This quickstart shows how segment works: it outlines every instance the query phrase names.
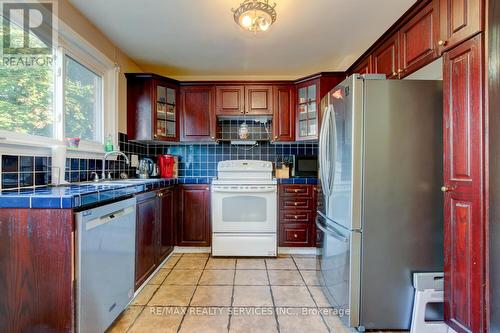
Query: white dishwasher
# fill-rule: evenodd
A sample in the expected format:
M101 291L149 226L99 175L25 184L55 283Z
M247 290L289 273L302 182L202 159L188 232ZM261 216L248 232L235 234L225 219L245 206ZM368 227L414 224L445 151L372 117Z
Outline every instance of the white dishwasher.
M76 243L76 273L77 333L104 332L129 303L134 294L136 209L136 199L132 198L83 211L75 214L77 230Z

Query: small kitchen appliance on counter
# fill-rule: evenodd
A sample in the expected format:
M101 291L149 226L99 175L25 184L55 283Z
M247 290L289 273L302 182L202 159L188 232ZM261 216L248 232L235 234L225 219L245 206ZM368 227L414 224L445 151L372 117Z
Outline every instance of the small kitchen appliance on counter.
M318 157L315 155L310 156L298 155L293 155L292 168L292 177L318 177Z
M159 173L161 178L177 178L178 176L178 157L173 155L159 155L157 158Z
M245 160L235 160L231 161L222 161L218 163L218 177L212 183L212 256L254 256L273 257L277 255L277 182L272 178L273 164L267 161Z

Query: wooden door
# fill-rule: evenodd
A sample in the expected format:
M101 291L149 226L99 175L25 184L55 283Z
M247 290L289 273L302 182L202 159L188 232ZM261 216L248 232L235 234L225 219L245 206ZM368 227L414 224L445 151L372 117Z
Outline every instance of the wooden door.
M245 113L253 115L273 115L273 86L267 85L249 85L245 87Z
M458 332L483 332L484 322L485 246L484 231L485 227L484 194L484 125L482 105L483 94L482 77L482 36L479 35L444 54L444 183L443 187L445 208L444 242L445 246L445 317L447 324Z
M294 86L283 85L285 86L275 86L273 94L274 103L273 108L274 112L272 126L273 124L273 141L295 141L295 101Z
M372 73L372 57L373 56L369 55L360 62L350 73L351 74L368 74Z
M135 286L136 291L154 270L156 266L157 255L156 226L157 217L156 212L156 192L149 192L144 194L137 196L136 216L136 257Z
M210 226L210 194L209 185L181 185L179 191L180 207L177 232L178 236L178 240L177 244L180 246L210 246L211 235Z
M158 238L158 258L157 262L160 263L172 251L175 244L175 233L174 224L175 220L174 199L174 192L172 188L168 188L158 192L158 222L157 226L159 230L157 230Z
M439 23L439 0L433 0L422 9L401 28L399 33L400 43L400 64L402 71L400 77L408 75L436 59L438 55Z
M471 37L482 30L484 24L483 19L483 0L440 0L440 33L441 37L440 44L442 44L443 50L450 49Z
M375 50L372 55L373 61L373 73L381 74L385 74L388 79L398 79L399 63L399 43L398 32L389 37L389 39Z
M181 88L181 141L214 141L215 139L216 126L215 105L215 91L213 87L209 86L186 86Z
M245 98L245 89L243 85L237 85L233 86L216 86L216 115L237 115L244 114L245 110L245 104L244 106Z

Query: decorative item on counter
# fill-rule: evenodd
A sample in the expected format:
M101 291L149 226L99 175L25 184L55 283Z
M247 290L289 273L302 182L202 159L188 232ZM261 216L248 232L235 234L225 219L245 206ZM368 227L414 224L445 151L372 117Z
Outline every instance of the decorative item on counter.
M277 162L276 165L276 170L275 175L276 173L276 178L282 179L285 178L290 178L290 169L289 165L284 162Z
M59 186L59 185L68 184L68 183L64 178L65 173L66 153L66 147L62 145L52 146L51 152L52 150L52 185Z
M66 143L67 147L72 148L78 148L81 139L76 137L74 138L66 138Z
M249 128L245 121L240 125L239 132L239 138L243 140L245 140L249 138Z
M105 147L105 152L110 152L114 150L113 144L113 140L111 134L108 134L107 138L106 136Z

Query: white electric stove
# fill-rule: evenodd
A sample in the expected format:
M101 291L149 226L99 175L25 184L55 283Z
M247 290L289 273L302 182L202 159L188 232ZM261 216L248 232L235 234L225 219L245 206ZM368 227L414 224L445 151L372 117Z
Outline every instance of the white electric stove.
M272 177L272 163L267 161L243 160L235 160L231 161L222 161L218 163L218 178L213 180L211 188L212 196L212 256L259 256L272 257L277 255L277 182Z

